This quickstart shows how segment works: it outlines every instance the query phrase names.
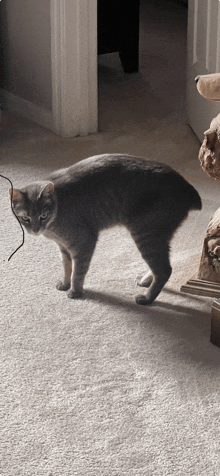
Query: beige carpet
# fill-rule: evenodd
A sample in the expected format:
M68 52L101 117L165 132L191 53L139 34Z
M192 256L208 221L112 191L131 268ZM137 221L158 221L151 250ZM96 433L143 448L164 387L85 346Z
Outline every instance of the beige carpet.
M63 139L36 125L3 113L0 173L9 176L16 187L46 175L50 171L97 153L108 152L122 152L151 157L171 164L197 188L203 199L202 213L193 212L175 236L172 249L173 276L152 306L139 308L133 300L137 290L134 279L146 267L126 230L117 228L102 233L86 281L86 300L72 301L54 287L62 272L58 249L52 242L27 236L24 245L8 263L7 258L22 240L21 231L10 210L7 182L0 178L0 215L1 313L0 326L1 371L0 476L7 476L218 476L220 464L220 403L220 349L209 343L211 299L181 294L180 287L198 268L205 230L210 217L219 205L219 184L206 176L199 166L197 158L199 142L187 123L185 112L186 28L187 9L174 2L143 2L141 9L141 69L137 75L124 75L117 54L99 57L100 133L83 138Z

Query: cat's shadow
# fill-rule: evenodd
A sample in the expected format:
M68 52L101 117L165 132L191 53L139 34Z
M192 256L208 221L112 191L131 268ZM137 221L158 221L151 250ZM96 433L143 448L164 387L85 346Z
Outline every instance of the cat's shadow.
M197 306L204 302L204 298L193 295L188 296L166 287L162 291L171 294L175 297L180 296L186 299L186 305L183 305L170 302L164 302L161 297L155 301L150 305L142 306L132 302L133 296L129 299L103 292L95 291L87 289L85 293L85 299L99 302L104 304L113 306L120 311L120 309L127 310L128 314L127 323L133 327L133 322L138 321L143 331L143 335L149 331L149 320L159 331L161 335L168 332L175 342L179 342L181 344L174 345L175 351L179 358L187 361L191 360L194 362L203 362L204 366L219 366L218 354L216 360L216 352L220 350L210 343L211 304L210 302L210 312L202 310ZM204 344L207 349L204 351Z
M98 301L120 307L129 308L129 310L133 310L139 314L140 312L143 314L149 314L149 312L162 312L166 309L176 313L187 314L192 307L190 306L185 306L174 303L167 302L163 301L158 298L152 304L148 305L138 305L134 300L134 296L129 300L122 296L117 296L109 293L91 290L90 288L85 291L85 299L90 300ZM180 292L164 287L163 292L177 296L185 297L185 295ZM190 295L190 300L195 302L200 303L205 299L194 295ZM202 314L204 313L201 310L194 309L193 311ZM136 288L140 290L144 288L142 288ZM207 313L203 314L207 317Z
M85 299L89 300L98 301L106 305L114 306L115 308L122 309L134 312L133 318L140 316L157 319L157 322L164 322L168 316L173 318L179 320L179 318L187 318L199 327L207 329L210 325L211 315L211 308L210 312L204 311L197 307L204 302L204 297L201 297L193 295L188 296L180 292L164 287L163 292L174 296L174 302L164 302L161 297L157 298L151 305L144 305L144 306L136 304L133 294L129 300L126 297L114 295L109 293L96 291L89 289L86 290L85 295ZM175 302L177 297L181 297L186 300L186 305L182 304L178 304Z

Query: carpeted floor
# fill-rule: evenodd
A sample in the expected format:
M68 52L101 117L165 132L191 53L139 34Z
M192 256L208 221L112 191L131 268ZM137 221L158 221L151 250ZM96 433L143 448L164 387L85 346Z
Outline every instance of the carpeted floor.
M220 349L209 343L212 299L181 294L180 287L198 268L204 235L209 219L218 206L219 184L207 177L200 168L197 158L199 142L187 123L185 108L186 32L187 10L179 2L145 1L141 5L140 73L132 75L123 74L117 53L99 57L99 87L100 133L83 138L62 139L51 132L20 118L3 113L0 173L9 176L16 187L45 176L50 171L70 164L91 155L104 152L123 152L150 157L168 163L185 176L199 191L203 200L203 212L193 212L174 237L172 249L173 274L154 304L148 307L138 307L133 300L137 290L134 280L137 274L145 270L145 266L126 229L116 228L102 233L86 281L86 300L74 301L55 289L55 284L62 272L58 249L54 243L27 235L22 248L7 262L9 256L22 240L21 231L10 210L7 182L1 179L0 201L1 327L1 406L0 445L1 449L0 472L1 476L199 476L218 476L220 463L219 425L220 405Z

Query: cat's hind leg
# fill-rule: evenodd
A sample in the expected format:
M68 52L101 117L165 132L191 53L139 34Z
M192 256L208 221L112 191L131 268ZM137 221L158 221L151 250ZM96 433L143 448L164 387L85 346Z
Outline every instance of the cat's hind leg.
M139 285L141 287L149 287L153 280L153 276L151 271L150 271L144 275L145 276L139 275L137 276L136 281L137 285Z
M169 256L169 246L168 241L164 238L151 238L148 234L140 233L132 233L132 236L143 258L146 262L150 268L151 272L145 275L139 280L138 285L145 287L149 287L147 293L143 295L140 294L136 296L136 303L143 305L151 304L156 298L159 294L171 275L172 269L170 265Z

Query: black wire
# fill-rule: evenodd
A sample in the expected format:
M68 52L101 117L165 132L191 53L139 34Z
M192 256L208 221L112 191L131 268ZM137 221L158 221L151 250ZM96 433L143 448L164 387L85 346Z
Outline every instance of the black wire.
M13 185L11 181L8 177L6 177L1 174L0 173L0 177L4 178L5 179L10 183L12 191L10 199L11 205L11 209L13 213L21 228L23 235L22 243L18 246L14 252L9 256L8 261L12 258L12 257L24 244L24 239L25 235L24 230L17 216L14 211L12 204L13 190Z

